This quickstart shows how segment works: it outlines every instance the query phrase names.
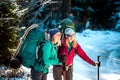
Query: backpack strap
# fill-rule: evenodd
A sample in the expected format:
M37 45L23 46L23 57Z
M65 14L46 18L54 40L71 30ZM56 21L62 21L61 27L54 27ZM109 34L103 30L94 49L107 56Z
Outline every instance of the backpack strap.
M41 46L45 45L43 44L45 43L49 40L43 40L43 41L39 43L40 42L37 42L36 53L36 62L38 60L39 50L41 47Z
M26 29L26 30L23 36L22 35L22 39L25 39L29 32L33 29L39 26L36 24L34 24L32 25Z
M37 43L36 52L36 60L38 60L39 48L41 48L42 44L43 46L46 41L41 41L43 42L38 43L40 42Z
M65 30L62 30L61 32L62 36L61 34L61 41L65 36L65 32L64 34Z
M50 43L52 48L51 47L51 52L53 50L53 46L51 42L49 40L46 40L42 41L42 42L37 44L36 53L36 62L38 60L39 50L42 46L44 46L45 43L48 42Z

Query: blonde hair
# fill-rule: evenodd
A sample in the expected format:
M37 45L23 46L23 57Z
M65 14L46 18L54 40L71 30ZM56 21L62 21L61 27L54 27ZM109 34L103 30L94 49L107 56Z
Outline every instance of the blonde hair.
M55 43L56 44L58 45L56 46L61 46L61 41L59 41ZM54 37L53 39L52 37L51 41L54 45Z
M72 42L72 47L75 48L76 48L77 44L76 40L74 39ZM66 39L66 44L69 48L70 47L69 42L67 37Z

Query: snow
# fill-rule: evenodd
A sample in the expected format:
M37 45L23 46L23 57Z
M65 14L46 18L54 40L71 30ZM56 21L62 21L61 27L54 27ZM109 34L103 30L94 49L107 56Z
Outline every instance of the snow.
M109 31L93 31L88 29L88 30L83 31L81 34L77 33L76 36L78 42L84 50L88 55L89 57L95 61L97 61L97 57L98 55L102 56L100 58L101 63L100 72L100 80L116 80L120 79L120 53L119 55L120 51L120 34L119 32ZM76 56L74 60L74 74L78 73L79 75L80 76L86 77L81 80L96 80L97 78L97 67L94 67L90 65L82 60L77 56ZM75 79L75 76L73 76L74 80L80 79L81 79L81 77L77 78L78 79ZM89 79L84 79L87 77ZM78 66L75 66L76 65Z
M105 31L93 31L88 29L86 30L85 30L81 33L76 33L76 37L77 41L90 58L96 62L97 62L97 56L101 55L100 56L101 65L100 68L100 80L120 80L120 53L119 55L120 51L120 32L108 31L109 30ZM95 67L91 65L90 65L77 56L75 56L73 64L73 80L97 80L97 67ZM53 80L52 73L52 72L48 74L48 80Z
M103 31L94 31L87 29L85 30L81 33L76 33L76 39L79 44L80 44L83 49L87 54L90 58L96 62L97 62L97 56L100 56L101 65L100 68L100 80L120 80L120 32L110 31L109 30ZM76 55L74 59L73 66L73 80L97 80L97 67L95 66L93 66L87 63L80 58ZM52 65L49 69L48 80L53 80L52 71ZM30 69L24 68L25 69L25 73L29 73ZM15 80L19 80L18 79L15 79ZM22 80L23 79L19 79L20 80ZM30 80L29 78L28 80Z

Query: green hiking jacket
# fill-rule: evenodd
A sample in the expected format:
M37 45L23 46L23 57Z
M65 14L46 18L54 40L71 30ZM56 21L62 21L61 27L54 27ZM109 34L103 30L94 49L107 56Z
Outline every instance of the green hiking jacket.
M44 43L43 47L39 49L38 61L37 61L33 67L34 70L38 72L48 73L49 66L52 65L61 65L61 64L58 59L58 54L55 47L57 45L52 44L50 41L46 41L48 42Z

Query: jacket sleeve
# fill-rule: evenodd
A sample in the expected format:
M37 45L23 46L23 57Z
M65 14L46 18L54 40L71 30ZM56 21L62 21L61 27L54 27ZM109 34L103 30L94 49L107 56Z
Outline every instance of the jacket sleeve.
M88 57L87 55L80 46L81 45L77 44L76 51L76 52L78 55L80 57L85 61L94 66L95 66L95 62Z
M56 55L55 54L53 59L51 48L52 49L51 43L45 43L43 49L43 59L45 64L48 65L60 65L61 64L58 59L57 56L57 52Z

